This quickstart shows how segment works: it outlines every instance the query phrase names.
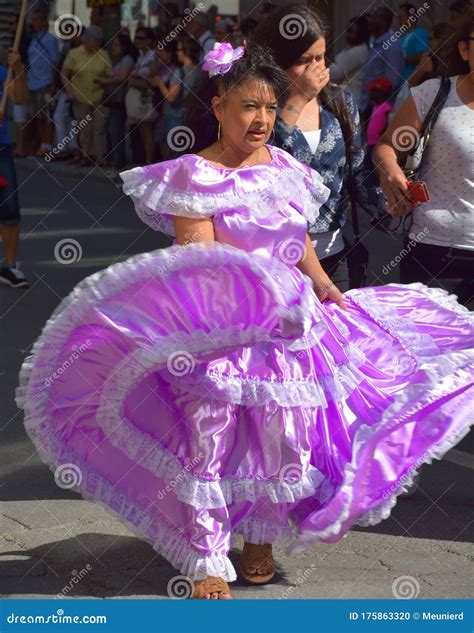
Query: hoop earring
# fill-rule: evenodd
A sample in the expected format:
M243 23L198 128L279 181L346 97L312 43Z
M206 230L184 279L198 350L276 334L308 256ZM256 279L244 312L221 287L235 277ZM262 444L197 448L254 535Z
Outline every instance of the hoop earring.
M217 139L220 140L221 136L221 125L219 121L218 126L218 130Z

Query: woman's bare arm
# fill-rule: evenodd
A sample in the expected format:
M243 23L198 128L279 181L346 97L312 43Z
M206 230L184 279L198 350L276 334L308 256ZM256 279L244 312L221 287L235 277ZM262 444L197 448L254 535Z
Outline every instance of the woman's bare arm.
M214 228L212 220L207 218L203 219L200 218L196 219L179 216L175 216L173 219L177 240L177 244L184 245L200 242L215 241Z
M400 165L404 165L408 152L414 145L418 137L421 128L421 124L413 98L409 96L402 105L381 138L379 144L374 148L373 157L373 162L379 173L381 186L388 200L387 209L391 215L400 216L410 212L414 206L407 194L407 179ZM406 151L399 149L406 147Z
M314 290L320 300L330 299L336 302L339 306L343 308L347 307L343 299L341 292L332 283L327 274L322 267L311 241L310 237L307 233L306 237L304 253L297 267L301 272L309 277L313 283Z

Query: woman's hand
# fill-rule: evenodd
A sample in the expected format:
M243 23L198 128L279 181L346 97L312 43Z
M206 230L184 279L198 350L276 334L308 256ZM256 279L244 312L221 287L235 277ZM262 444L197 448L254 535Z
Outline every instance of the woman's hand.
M304 96L309 101L317 96L329 82L330 78L330 73L328 68L320 69L319 63L313 60L313 62L306 67L304 71L293 83L291 87L291 94Z
M13 72L17 73L21 72L23 68L20 53L16 50L10 47L8 54L8 65L12 70Z
M403 216L411 212L416 205L409 199L408 192L407 179L402 169L397 165L393 165L386 173L380 172L380 185L387 198L386 207L387 212L394 217L398 217Z
M337 305L343 309L347 309L347 305L345 302L342 294L338 288L329 280L327 284L323 285L319 282L314 285L315 292L321 302L328 300L335 302Z

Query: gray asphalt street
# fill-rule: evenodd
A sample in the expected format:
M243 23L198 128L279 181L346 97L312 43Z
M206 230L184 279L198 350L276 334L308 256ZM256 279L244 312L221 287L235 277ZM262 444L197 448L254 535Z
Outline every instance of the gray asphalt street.
M19 367L57 303L83 278L119 260L167 245L162 236L145 227L136 216L131 203L113 181L101 174L29 161L18 163L23 219L20 261L32 284L27 291L0 287L0 597L31 598L41 597L152 598L168 598L167 583L179 573L103 508L55 485L53 474L42 464L24 430L21 411L16 408L14 395ZM474 466L472 436L468 436L442 461L423 468L419 490L412 497L399 499L390 518L372 529L355 529L336 545L320 544L297 556L288 557L283 547L276 548L279 573L274 582L264 587L247 587L240 579L232 586L235 598L395 598L403 585L417 598L469 598L472 594L472 470ZM364 221L365 240L371 251L370 282L380 284L398 281L396 266L386 273L387 264L400 252L400 243L393 238L368 229ZM237 540L231 557L237 562L241 543ZM76 252L68 253L66 241L74 239Z

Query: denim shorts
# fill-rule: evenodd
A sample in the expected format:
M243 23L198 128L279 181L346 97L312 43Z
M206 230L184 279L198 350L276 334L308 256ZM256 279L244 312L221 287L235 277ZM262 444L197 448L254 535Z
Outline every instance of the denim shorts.
M10 145L0 145L0 178L7 181L6 186L2 186L0 181L0 224L15 225L20 222L20 213L17 189L18 189L15 167L12 150Z

